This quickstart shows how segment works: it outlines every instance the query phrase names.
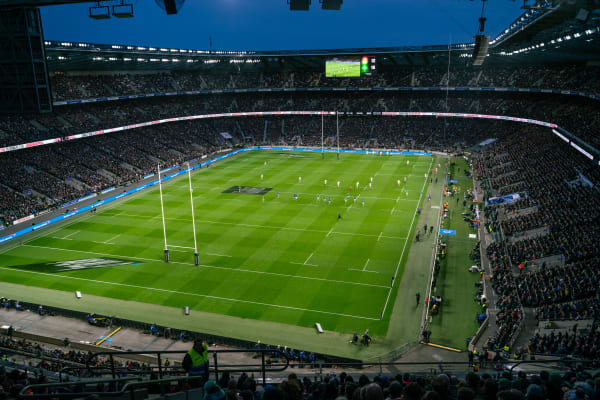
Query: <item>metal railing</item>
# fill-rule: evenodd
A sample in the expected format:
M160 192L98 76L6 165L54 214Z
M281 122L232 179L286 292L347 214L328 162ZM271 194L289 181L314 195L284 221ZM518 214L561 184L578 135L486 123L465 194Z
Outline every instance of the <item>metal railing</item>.
M177 366L165 365L166 358L170 355L184 355L188 352L185 350L160 350L150 351L144 350L142 351L129 351L125 352L109 351L104 351L93 354L89 356L86 362L86 369L89 374L94 375L109 374L114 378L121 374L125 373L130 374L134 373L139 375L153 373L157 373L160 379L167 375L186 373L181 367ZM279 358L284 360L284 362L276 363L267 362L266 356L275 354L276 350L266 349L244 350L226 349L228 350L209 350L208 353L212 355L212 360L209 371L215 374L215 380L218 380L219 373L226 372L257 372L261 374L263 383L266 384L266 373L281 372L287 369L290 364L290 360L287 356L280 352ZM131 355L137 355L148 355L156 357L156 366L149 366L144 368L134 369L120 366L115 362L115 358L126 358ZM235 354L252 353L257 354L260 358L260 363L248 364L235 364L219 363L219 354ZM99 356L108 356L108 365L94 366Z
M19 398L28 399L65 398L70 399L93 395L99 395L105 397L119 397L128 396L132 399L136 398L136 390L143 389L162 394L168 393L172 388L171 384L175 382L179 384L178 389L188 390L185 384L191 383L188 387L199 387L204 383L202 377L198 376L189 377L185 376L180 376L158 379L144 380L143 375L123 378L91 379L84 381L28 385L21 390ZM426 374L435 374L447 372L461 372L465 374L472 369L468 361L462 362L383 362L361 363L351 362L336 364L338 367L357 368L379 367L379 372L375 375L382 375L382 367L393 367L395 373L402 371L413 373L418 370L419 366L427 368L422 371ZM583 360L564 357L542 360L489 360L489 365L494 367L501 366L503 370L512 375L516 368L527 365L536 367L530 371L539 371L543 369L556 369L565 371L572 370L582 366L599 368L600 360ZM289 366L289 362L279 368L263 370L271 372L284 371ZM176 351L159 351L149 353L160 353L164 354L181 353ZM97 387L102 383L102 389L108 385L109 391L99 391ZM104 352L105 355L117 355L116 352ZM236 369L240 371L251 372L253 369ZM255 351L265 355L269 350ZM114 367L109 369L115 372L119 369ZM218 369L214 369L213 373L218 374ZM115 361L111 356L110 361ZM217 375L214 380L219 380ZM237 364L238 368L243 366ZM145 353L141 351L136 353Z
M22 399L53 399L57 398L66 399L83 398L89 396L114 397L125 398L125 396L131 399L140 398L140 396L136 396L136 391L143 389L149 389L162 395L164 395L170 392L171 383L196 383L197 388L201 386L203 377L199 376L179 376L152 380L141 380L141 377L114 378L112 379L90 380L85 382L70 382L28 385L21 389L18 397ZM109 385L109 391L98 391L97 389L99 384ZM89 388L95 385L95 389L89 390ZM115 389L110 389L111 385Z

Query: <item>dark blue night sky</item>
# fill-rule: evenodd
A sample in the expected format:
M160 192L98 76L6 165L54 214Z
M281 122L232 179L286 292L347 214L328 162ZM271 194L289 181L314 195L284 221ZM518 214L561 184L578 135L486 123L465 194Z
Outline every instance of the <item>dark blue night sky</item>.
M345 0L340 11L321 11L319 1L313 0L310 12L291 12L285 0L187 0L177 16L169 16L151 0L129 0L134 6L135 17L127 19L93 20L88 17L88 8L92 3L42 8L42 13L45 38L51 40L76 41L110 44L131 44L145 46L208 49L210 35L214 50L268 50L378 47L440 44L470 42L478 29L478 18L481 12L481 0ZM486 4L486 33L494 37L522 13L519 0L488 0Z

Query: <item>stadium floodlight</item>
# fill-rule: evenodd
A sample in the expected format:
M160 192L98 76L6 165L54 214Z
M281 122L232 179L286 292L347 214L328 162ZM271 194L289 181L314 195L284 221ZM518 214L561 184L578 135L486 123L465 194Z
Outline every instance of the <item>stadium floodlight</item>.
M343 0L319 0L319 1L322 5L322 9L325 10L340 10Z
M292 11L308 11L310 6L311 2L310 0L287 0L288 5L289 4L291 12Z
M89 7L89 17L95 19L109 19L110 17L110 10L108 6L102 6L101 7L100 2L97 2L95 7Z
M112 6L112 15L119 18L130 18L134 16L133 11L133 4L126 4L125 5L124 0L121 0L120 4Z

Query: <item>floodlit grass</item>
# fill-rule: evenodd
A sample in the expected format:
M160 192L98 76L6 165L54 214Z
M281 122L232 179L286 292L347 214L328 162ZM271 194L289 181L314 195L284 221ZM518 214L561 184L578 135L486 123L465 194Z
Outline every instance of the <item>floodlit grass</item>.
M319 321L325 330L349 333L367 328L376 336L385 336L398 285L414 234L410 227L418 223L417 207L428 182L423 176L433 161L431 157L409 156L342 155L341 160L328 153L323 161L320 154L265 151L243 154L192 175L195 215L200 266L194 266L190 197L187 176L166 183L163 188L167 238L171 259L167 265L163 259L164 246L158 187L149 189L131 198L58 228L51 227L21 245L4 252L0 258L0 278L2 282L66 291L80 290L92 295L174 307L190 306L192 310L307 327ZM52 273L37 266L22 267L26 265L103 257L135 261L135 264ZM224 191L239 186L272 188L264 196ZM389 282L397 270L398 275L391 291ZM367 186L371 176L374 180L372 190ZM382 321L381 312L388 304ZM412 294L407 301L415 302Z
M456 236L443 236L448 252L446 258L442 261L435 294L441 296L443 300L439 315L434 316L430 328L432 332L431 341L435 343L462 349L466 348L466 339L472 336L478 328L476 315L481 312L481 307L474 301L477 290L475 283L480 279L479 274L469 272L468 269L473 263L469 256L471 250L475 247L477 240L469 238L469 234L476 234L475 229L469 227L468 223L463 220L462 213L469 211L470 201L463 206L464 194L468 188L473 188L473 181L463 173L469 167L463 158L454 158L450 160L456 164L451 169L453 173L453 179L458 181L457 185L461 188L461 193L452 197L445 198L449 203L449 216L442 227L456 231ZM455 202L458 196L459 201Z
M326 77L360 77L360 68L361 64L357 61L358 62L326 62Z

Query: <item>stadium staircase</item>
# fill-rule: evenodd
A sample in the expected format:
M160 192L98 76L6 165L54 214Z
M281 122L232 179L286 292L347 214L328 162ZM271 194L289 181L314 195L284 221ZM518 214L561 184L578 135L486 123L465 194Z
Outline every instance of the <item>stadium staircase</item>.
M518 335L514 338L512 349L524 348L526 349L529 344L530 338L534 335L536 331L538 326L538 322L536 317L535 308L527 307L523 307L523 317L520 326L520 331Z
M549 226L545 226L537 228L517 233L516 235L513 235L508 238L509 242L514 243L523 240L534 238L546 236L550 233L549 230Z

